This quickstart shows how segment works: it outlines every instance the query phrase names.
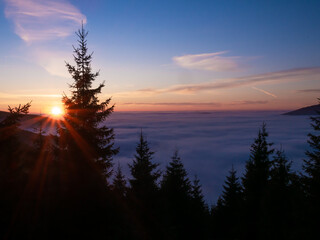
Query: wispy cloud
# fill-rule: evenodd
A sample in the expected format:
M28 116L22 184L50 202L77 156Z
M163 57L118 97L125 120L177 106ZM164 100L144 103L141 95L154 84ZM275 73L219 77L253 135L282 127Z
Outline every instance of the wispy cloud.
M277 97L276 95L269 92L260 88L254 87L251 88L261 92L274 98L278 98Z
M209 91L219 89L235 88L238 87L254 85L259 84L277 84L283 82L305 81L311 79L320 79L320 67L316 67L312 68L300 68L268 73L236 78L216 80L216 81L195 84L177 85L166 88L160 89L153 89L151 88L138 90L137 92L154 95L154 94L171 93L181 93L190 94L202 91Z
M52 75L68 78L70 76L65 65L65 60L69 58L70 53L65 52L61 51L54 51L44 48L38 48L33 51L33 54L37 63L42 67L49 73Z
M228 52L225 51L220 51L222 52L208 53L189 55L177 56L173 57L173 59L174 63L181 67L189 69L203 70L219 72L240 70L239 69L239 64L238 59L239 61L240 57L236 56L227 57L222 55Z
M143 102L130 102L120 104L122 105L126 105L153 106L201 106L216 107L220 107L224 105L232 105L230 106L237 105L254 105L258 104L258 105L262 104L266 104L269 102L267 101L258 101L245 100L241 101L235 101L230 103L224 104L217 102L161 102L157 103Z
M262 104L266 104L269 102L267 101L253 101L248 100L244 101L236 101L229 104L230 105L251 105Z
M216 102L181 102L168 102L150 103L141 103L137 102L139 103L124 103L121 105L143 105L160 106L221 106L221 104Z
M64 0L5 0L6 4L5 11L5 16L13 21L15 26L15 31L18 36L22 38L25 42L29 43L37 41L51 40L68 36L81 24L81 21L86 21L86 17L75 6Z
M298 93L319 93L320 91L320 89L305 89L301 90L297 90Z
M61 99L62 97L62 95L56 94L18 94L8 93L0 92L0 98L10 99L14 99L17 98L17 99L30 97L47 98L54 98Z

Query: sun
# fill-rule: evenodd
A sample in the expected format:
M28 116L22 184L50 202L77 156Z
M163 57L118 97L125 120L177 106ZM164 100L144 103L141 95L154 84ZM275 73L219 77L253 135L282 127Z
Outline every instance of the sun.
M61 116L63 112L61 108L57 106L53 107L51 110L51 114L54 116Z

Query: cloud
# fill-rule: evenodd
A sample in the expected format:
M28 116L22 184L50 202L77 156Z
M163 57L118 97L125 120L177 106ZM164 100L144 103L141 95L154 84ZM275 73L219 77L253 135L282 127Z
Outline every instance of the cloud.
M0 92L0 98L13 99L19 99L23 97L31 97L48 98L62 98L62 95L60 94L18 94L10 93Z
M161 103L123 103L123 105L144 105L161 106L221 106L221 104L220 103L212 102L206 102L202 103L196 102L161 102L163 103L159 102Z
M265 94L274 97L272 98L277 98L277 96L276 95L271 93L267 91L256 87L253 87L251 88L261 92Z
M320 91L320 89L305 89L301 90L297 90L298 93L319 93Z
M68 59L69 53L61 51L54 51L44 48L38 48L33 51L33 55L35 58L38 64L42 67L49 73L52 75L68 78L70 76L65 65L65 60Z
M238 61L240 57L235 56L229 57L220 56L226 53L226 51L220 51L222 52L209 53L189 55L177 56L173 57L173 61L179 66L184 68L191 69L211 71L219 72L232 71L239 70L239 65Z
M249 105L262 104L266 104L269 102L267 101L252 101L248 100L246 101L239 101L233 102L230 104L228 105Z
M233 164L240 177L243 172L250 153L250 146L257 135L257 131L264 120L267 124L270 140L275 143L274 147L279 147L281 143L287 155L293 162L293 170L300 170L301 160L304 156L304 152L307 147L307 135L310 130L309 118L298 118L284 117L278 112L265 112L261 111L251 112L226 112L206 111L204 115L203 112L146 112L142 113L132 112L115 112L110 119L108 126L114 128L116 135L116 143L122 151L115 157L115 162L120 161L126 176L130 177L130 170L127 164L132 162L132 158L135 153L136 142L142 129L150 144L151 150L157 152L154 156L154 162L160 163L160 169L165 169L176 147L178 148L185 167L191 179L195 173L200 179L206 199L211 202L215 201L221 193L225 177Z
M22 0L5 0L6 4L5 11L5 16L13 21L15 26L15 33L25 41L25 42L30 43L37 41L41 41L52 40L69 36L82 22L86 23L86 17L75 6L64 0Z
M174 93L178 93L191 94L202 91L209 91L219 89L224 89L261 84L271 83L275 84L285 82L304 81L315 78L320 80L320 67L316 67L312 68L299 68L281 71L261 74L244 77L217 80L215 81L196 84L177 85L166 88L160 89L153 89L151 88L147 89L143 89L136 91L145 94L153 94Z

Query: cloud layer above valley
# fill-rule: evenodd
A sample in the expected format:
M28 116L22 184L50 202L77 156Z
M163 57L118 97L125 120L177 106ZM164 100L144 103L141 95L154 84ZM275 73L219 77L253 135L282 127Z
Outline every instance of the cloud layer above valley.
M164 169L170 160L174 150L178 148L182 159L191 179L197 174L201 181L206 198L209 203L213 203L221 192L225 178L232 165L237 169L239 174L243 174L245 163L250 153L250 147L253 142L262 123L266 122L270 142L274 142L274 147L283 149L288 157L292 161L295 170L300 170L305 151L307 147L307 133L311 130L310 121L307 116L285 116L280 114L283 112L211 112L206 111L202 112L184 112L176 113L172 112L126 113L115 112L109 120L108 127L114 127L116 135L116 145L120 147L120 152L115 158L115 163L120 162L127 176L130 177L128 165L132 161L141 128L150 145L151 150L156 152L154 161L160 163L160 168Z

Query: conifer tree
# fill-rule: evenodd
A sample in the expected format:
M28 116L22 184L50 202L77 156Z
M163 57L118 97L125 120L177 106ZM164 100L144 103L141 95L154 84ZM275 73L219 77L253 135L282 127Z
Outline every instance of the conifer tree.
M99 84L95 89L93 86L94 82L99 75L99 72L93 72L91 67L92 55L88 53L87 40L86 40L88 33L83 27L76 33L78 37L78 47L74 47L74 57L75 65L66 63L67 68L74 81L70 86L71 90L71 97L64 95L63 100L65 111L65 116L64 126L59 130L60 136L60 145L69 152L69 156L76 158L84 158L87 160L95 162L100 172L107 177L111 175L112 157L119 151L114 146L114 136L113 129L106 126L102 125L114 110L114 105L110 106L111 97L102 102L97 98L105 85L104 82Z
M224 239L225 233L225 216L223 210L223 201L221 197L222 196L219 196L216 203L211 206L210 213L210 235L212 239Z
M309 137L308 142L310 148L306 152L307 159L304 159L303 169L305 173L303 178L304 182L305 191L307 198L309 207L308 212L309 224L310 230L310 234L318 233L320 209L320 148L320 111L317 116L311 117L311 121L312 121L311 125L313 129L313 133L309 133L308 136ZM319 104L320 102L320 98L318 98Z
M117 192L115 193L123 197L125 196L127 191L126 182L125 176L123 175L120 164L118 164L117 170L114 178L113 181L112 188L113 186L113 191Z
M129 208L127 199L128 195L128 187L126 186L127 182L125 176L123 175L120 163L118 164L112 184L112 188L113 198L112 205L113 211L117 213L112 220L112 224L114 227L115 235L115 239L132 239L130 227L134 224L131 220L129 216L131 208Z
M10 161L17 161L21 156L21 151L27 149L21 149L23 145L19 144L18 135L20 123L23 117L29 113L29 109L32 103L30 102L21 106L21 104L17 107L11 108L13 107L8 106L9 113L0 123L0 149L1 171L7 171L8 167L4 164L9 164L13 165L13 162L10 163Z
M195 176L191 186L191 195L193 200L203 206L205 205L204 196L203 196L201 187L199 178L198 178L196 174Z
M157 169L159 164L155 163L152 161L154 153L150 148L141 131L139 141L136 148L136 153L134 157L133 163L129 165L132 177L129 181L131 187L128 192L128 197L131 210L137 225L132 230L136 239L161 239L161 236L159 232L159 190L157 181L160 176L160 171Z
M175 198L179 195L180 195L180 199L182 197L186 199L190 197L191 191L191 184L189 179L188 178L187 173L180 158L178 154L178 151L176 150L173 155L169 164L166 168L161 184L161 187L162 191L166 192L166 194L172 194L176 195ZM168 197L172 197L170 196L168 195Z
M307 185L307 195L315 201L320 201L320 112L319 115L315 117L311 117L312 124L311 125L315 133L309 133L308 136L309 138L308 143L311 149L306 152L307 159L304 159L304 163L303 168L306 174L305 178ZM320 104L320 97L319 102Z
M163 178L161 182L161 191L163 202L163 223L165 230L165 239L185 239L192 236L190 236L192 225L193 210L191 202L191 190L192 192L191 184L186 171L180 158L177 149L173 155L169 164L166 168Z
M104 82L97 84L95 82L100 73L92 71L92 53L88 53L87 40L88 33L83 27L76 32L78 40L78 46L73 47L74 65L66 63L67 70L71 76L73 81L70 85L70 96L64 95L62 101L64 105L65 111L64 117L58 130L57 147L58 145L57 158L57 166L59 170L53 178L61 179L62 188L57 189L57 197L62 204L65 211L59 213L62 217L60 222L55 223L68 234L78 234L72 238L83 237L94 238L106 232L110 235L113 227L112 220L116 214L112 208L111 197L107 181L112 172L112 157L119 151L114 146L114 133L112 128L107 127L105 121L114 110L114 105L110 105L111 97L101 102L98 96L105 85ZM63 228L64 224L68 224L68 228ZM62 209L62 207L57 206L57 209ZM55 218L59 218L58 213ZM58 174L62 174L60 178Z
M196 174L191 185L191 219L190 217L191 226L189 236L191 236L193 240L194 239L205 239L208 237L209 229L209 224L208 226L209 218L209 210L207 205L205 202L200 182Z
M270 180L268 184L266 203L266 207L264 213L264 218L266 223L265 228L265 238L270 239L288 239L290 231L294 230L291 226L300 219L293 219L294 215L292 214L293 206L296 201L295 196L294 190L292 183L293 179L297 176L291 171L292 162L287 159L283 150L277 150L273 158L272 165L270 172Z
M263 223L262 213L264 208L266 191L268 181L270 177L270 172L271 162L269 156L275 151L271 148L272 144L267 141L268 134L266 130L266 125L264 122L261 129L259 129L258 136L254 141L254 142L251 146L250 153L250 157L246 164L244 177L242 177L244 202L245 206L244 212L246 220L244 222L246 226L244 225L245 237L248 238L258 239L261 234Z
M153 159L154 152L150 150L149 145L147 141L144 137L141 130L138 146L137 144L135 157L132 164L128 164L133 178L129 180L131 187L132 191L140 197L146 197L146 195L152 194L158 190L157 181L160 176L160 172L156 168L160 165L152 162L152 157Z
M272 166L270 172L271 179L270 180L270 184L274 185L284 190L290 186L291 181L293 173L291 171L292 161L288 161L288 160L283 150L277 150L274 157L273 156Z
M11 108L13 107L8 106L8 109L9 113L0 123L0 128L1 132L0 133L1 141L5 141L11 138L11 137L14 138L19 126L20 126L20 122L23 117L29 113L29 109L31 105L31 102L28 103L22 106L21 107L21 103L18 107Z
M239 179L236 175L236 170L235 170L232 165L232 169L229 172L229 176L226 177L226 179L225 183L223 187L222 199L224 207L228 208L229 210L228 211L232 212L239 211L236 209L238 209L241 199L241 194L242 188L240 184Z
M20 234L22 235L22 231L18 231L21 229L26 230L26 228L21 227L20 229L13 233L13 231L9 232L8 229L13 229L13 215L15 218L15 224L20 223L27 225L27 222L23 222L16 212L25 190L27 179L28 181L27 175L30 170L25 168L26 164L30 157L30 152L20 141L21 137L19 128L22 118L28 114L31 102L24 105L20 105L17 107L13 107L8 106L9 113L0 123L0 193L1 197L0 202L0 225L1 223L0 232L0 239L13 239ZM26 236L25 230L23 235Z
M271 149L272 143L268 143L267 140L268 134L266 130L266 125L264 122L261 129L259 129L258 136L254 141L254 142L251 146L249 159L246 163L245 175L242 179L244 188L244 196L246 200L250 200L251 197L256 198L260 198L262 193L265 188L270 175L270 171L271 163L269 156L273 153L274 149Z
M222 194L219 199L217 204L216 215L213 216L215 226L214 227L215 234L218 238L231 239L235 239L240 237L239 227L242 201L242 188L239 182L239 179L236 175L236 170L232 167L229 173L223 186L223 190Z

